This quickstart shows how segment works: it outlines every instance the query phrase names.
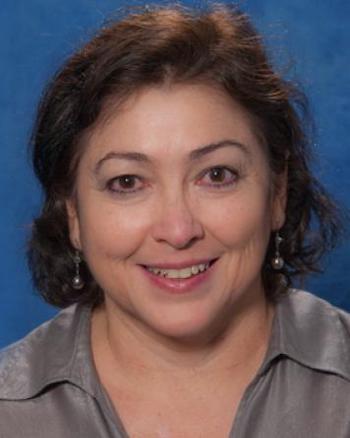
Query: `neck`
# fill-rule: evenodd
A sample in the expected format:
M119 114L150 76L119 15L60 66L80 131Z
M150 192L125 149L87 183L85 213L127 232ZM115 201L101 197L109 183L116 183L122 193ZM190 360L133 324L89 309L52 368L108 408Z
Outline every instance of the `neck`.
M162 336L154 332L133 318L106 304L95 310L92 323L92 340L94 355L96 360L101 357L105 358L105 363L109 363L109 371L111 375L121 375L139 379L143 377L148 378L152 375L157 375L158 381L162 376L172 379L174 374L183 380L186 376L192 379L194 373L198 376L218 373L223 374L226 370L231 376L235 369L238 374L249 368L250 364L260 364L264 358L268 344L273 316L273 308L262 295L260 300L254 300L252 304L244 306L244 310L233 317L224 325L217 324L215 328L211 327L207 334L203 334L195 338L183 339L175 339Z

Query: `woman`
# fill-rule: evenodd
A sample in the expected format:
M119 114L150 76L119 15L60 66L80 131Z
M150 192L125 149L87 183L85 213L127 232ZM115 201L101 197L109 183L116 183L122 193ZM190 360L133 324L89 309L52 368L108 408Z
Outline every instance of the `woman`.
M33 166L47 196L40 216L34 223L28 255L36 286L47 301L66 310L2 353L0 365L0 436L51 437L309 437L350 436L349 316L314 296L291 288L293 279L318 269L320 255L334 244L339 223L336 208L310 172L308 143L301 124L305 100L292 83L283 80L270 66L260 40L247 17L231 7L217 6L201 13L177 8L150 8L111 24L69 59L50 84L41 105L33 139Z

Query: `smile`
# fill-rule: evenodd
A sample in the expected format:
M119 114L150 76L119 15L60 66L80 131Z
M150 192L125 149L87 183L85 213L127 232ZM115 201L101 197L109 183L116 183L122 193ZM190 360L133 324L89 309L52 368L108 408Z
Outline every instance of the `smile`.
M212 274L214 265L218 258L215 259L195 260L185 262L169 263L162 262L151 265L141 265L143 269L142 269L148 279L158 290L162 290L172 294L178 295L187 294L200 291L200 286L208 280Z
M145 267L148 271L158 276L173 279L184 279L192 277L207 270L210 266L210 262L203 264L194 265L181 269L164 269L149 267Z

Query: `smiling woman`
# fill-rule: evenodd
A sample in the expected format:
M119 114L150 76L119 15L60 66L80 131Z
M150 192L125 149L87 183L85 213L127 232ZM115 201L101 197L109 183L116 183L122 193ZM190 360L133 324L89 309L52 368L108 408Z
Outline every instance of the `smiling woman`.
M74 197L68 199L70 235L73 246L83 252L85 260L94 278L104 292L105 305L111 308L117 325L126 311L146 330L178 338L194 338L205 334L214 339L223 325L234 324L236 314L248 299L258 304L264 296L260 272L271 232L283 226L286 195L283 173L278 184L272 185L272 177L265 152L254 132L253 125L246 111L226 94L210 85L198 84L174 84L147 87L136 93L119 108L115 116L96 128L87 141L77 169Z
M349 437L350 429L349 316L314 296L291 287L297 278L317 269L320 256L334 245L340 225L337 209L310 171L308 144L303 125L305 100L292 83L284 80L272 69L261 42L248 18L236 9L217 5L204 11L185 10L178 7L148 8L108 25L82 49L71 57L56 75L43 98L33 136L33 164L46 196L43 210L34 223L28 256L37 288L48 302L67 310L0 354L0 435L35 437L251 437Z

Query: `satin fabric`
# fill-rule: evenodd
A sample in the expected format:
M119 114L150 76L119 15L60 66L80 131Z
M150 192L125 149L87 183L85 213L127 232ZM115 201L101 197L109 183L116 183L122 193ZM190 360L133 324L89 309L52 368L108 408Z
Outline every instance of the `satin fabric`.
M350 315L318 298L306 292L292 290L277 302L268 351L259 371L245 392L233 422L230 438L350 438ZM60 312L57 317L41 326L22 340L0 352L0 438L87 438L128 437L121 421L100 384L93 363L90 346L90 324L91 308L84 306L73 306Z

